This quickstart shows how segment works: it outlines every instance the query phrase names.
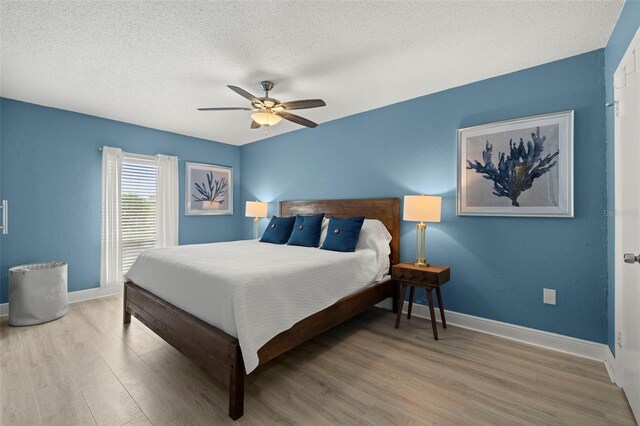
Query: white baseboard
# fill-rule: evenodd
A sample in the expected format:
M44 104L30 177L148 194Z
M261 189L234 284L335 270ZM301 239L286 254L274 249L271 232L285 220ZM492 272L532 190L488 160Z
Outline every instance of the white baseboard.
M604 361L605 367L607 371L612 382L620 386L617 376L616 371L616 360L614 355L607 345L605 357L606 356Z
M509 339L536 346L581 357L603 362L611 379L615 383L614 357L607 345L521 326L483 318L447 310L446 315L447 323L456 326ZM423 318L430 318L428 306L413 303L412 315ZM390 310L392 305L391 299L387 299L376 306ZM437 321L441 323L439 309L435 308ZM407 313L408 305L406 302L403 307L403 312Z
M69 300L69 303L73 303L110 296L122 293L123 289L123 286L115 286L113 287L106 287L102 288L100 287L82 290L77 291L69 292L68 296ZM0 306L0 317L8 315L8 303L2 303Z

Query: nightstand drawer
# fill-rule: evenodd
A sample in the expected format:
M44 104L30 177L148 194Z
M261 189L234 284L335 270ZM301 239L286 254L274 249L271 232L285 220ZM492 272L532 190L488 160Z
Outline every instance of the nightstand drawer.
M401 263L392 267L392 278L397 280L424 286L441 286L450 280L450 270L448 267L438 266L420 267L407 263Z

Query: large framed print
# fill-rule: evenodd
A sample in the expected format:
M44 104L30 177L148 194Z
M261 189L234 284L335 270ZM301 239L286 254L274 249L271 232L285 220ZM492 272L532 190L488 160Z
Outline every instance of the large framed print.
M458 130L457 215L558 217L573 217L573 110L536 116L482 125Z
M232 168L222 166L207 164L187 162L185 166L185 215L233 215L233 175Z

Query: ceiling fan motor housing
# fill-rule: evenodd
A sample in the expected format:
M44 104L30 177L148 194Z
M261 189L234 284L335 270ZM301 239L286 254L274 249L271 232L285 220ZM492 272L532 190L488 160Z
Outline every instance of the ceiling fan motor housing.
M274 86L273 82L265 80L260 82L260 86L265 92L265 96L258 98L262 102L262 106L257 103L252 103L253 106L261 110L267 110L270 112L271 108L275 107L275 106L280 104L279 100L269 97L269 91L271 91Z
M266 97L260 97L262 98L257 98L262 102L263 106L258 105L257 103L251 104L255 107L259 109L271 109L276 106L280 105L280 101L274 98ZM280 108L283 109L285 108Z

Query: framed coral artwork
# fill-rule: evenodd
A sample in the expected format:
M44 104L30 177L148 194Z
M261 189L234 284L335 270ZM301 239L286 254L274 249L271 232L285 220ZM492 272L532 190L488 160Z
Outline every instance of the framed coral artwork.
M187 162L185 166L185 182L186 186L185 197L185 215L233 215L233 179L232 168L228 167L206 164Z
M573 217L573 111L562 112L482 125L458 130L458 160L457 215L556 217Z

